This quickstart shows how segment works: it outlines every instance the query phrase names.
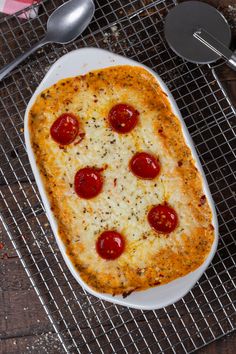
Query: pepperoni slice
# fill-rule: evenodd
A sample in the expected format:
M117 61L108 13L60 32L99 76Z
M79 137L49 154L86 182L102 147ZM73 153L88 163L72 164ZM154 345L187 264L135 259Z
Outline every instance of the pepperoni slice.
M149 211L148 216L148 221L152 228L153 228L158 232L167 234L172 232L177 227L178 221L178 217L174 209L169 206L166 204L162 205L160 204L156 206L155 206Z
M129 165L131 170L133 174L140 178L145 179L154 179L159 174L160 170L160 164L158 159L154 156L148 153L144 152L140 152L135 154L130 161Z
M90 199L95 197L101 192L103 184L103 179L99 170L95 168L91 167L85 167L87 168L80 169L76 174L74 180L74 185L75 191L79 197L86 199Z
M138 121L139 113L138 111L134 109L131 105L125 104L116 104L110 111L108 115L108 119L112 129L118 133L124 134L130 132L136 125Z
M73 142L76 138L79 131L79 124L77 119L75 115L71 113L65 113L61 115L60 115L52 125L50 130L51 136L58 144L63 145L67 145Z
M98 238L96 244L96 249L98 254L104 259L109 260L113 260L117 258L123 253L125 246L125 242L123 236L119 233L115 231L104 231Z

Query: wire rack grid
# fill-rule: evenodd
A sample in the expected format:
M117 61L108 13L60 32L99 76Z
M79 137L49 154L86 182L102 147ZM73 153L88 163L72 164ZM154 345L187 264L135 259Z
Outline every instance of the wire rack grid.
M235 111L228 99L215 74L208 66L199 66L188 63L175 56L165 42L163 32L163 19L176 2L172 0L163 1L137 0L98 0L96 4L95 17L87 30L74 42L65 46L50 45L39 51L0 83L1 98L0 115L0 134L1 138L0 155L0 194L1 220L52 324L53 330L59 337L61 344L61 353L176 353L190 353L226 334L232 332L236 327L235 303L236 297L235 283L236 277L236 248L234 236L236 232L235 218L235 178L234 173L236 165L235 152L236 143L235 124ZM32 94L52 63L63 54L76 48L95 45L132 58L147 65L158 72L171 91L178 105L193 139L203 166L217 210L220 228L220 240L218 250L211 265L195 287L184 298L172 305L157 311L145 311L133 310L101 301L85 292L75 281L65 265L48 224L46 215L35 184L25 149L23 134L23 120L25 108ZM37 17L29 19L28 12L23 12L27 20L14 16L0 18L1 48L0 65L4 65L42 37L44 33L48 16L63 0L42 1ZM31 12L36 8L32 5Z

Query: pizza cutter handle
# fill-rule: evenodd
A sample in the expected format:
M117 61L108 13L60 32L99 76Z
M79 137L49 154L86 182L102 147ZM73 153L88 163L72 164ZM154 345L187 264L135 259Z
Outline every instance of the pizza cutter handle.
M233 69L236 70L236 52L235 50L232 54L232 55L227 64Z
M225 59L226 60L226 64L232 68L232 69L236 70L236 51L234 52L233 52L226 46L215 37L203 28L198 28L193 34L194 37L213 51L221 57Z

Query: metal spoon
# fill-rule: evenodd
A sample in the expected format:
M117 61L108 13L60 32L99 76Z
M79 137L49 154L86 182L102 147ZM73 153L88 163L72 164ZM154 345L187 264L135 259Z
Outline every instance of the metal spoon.
M14 60L10 63L4 66L0 71L0 81L12 70L24 60L31 54L44 45L48 43L58 43L62 44L67 43L77 38L85 29L89 24L94 14L95 8L93 0L70 0L59 7L52 13L48 20L47 25L47 31L44 38L40 41L34 45L27 51Z

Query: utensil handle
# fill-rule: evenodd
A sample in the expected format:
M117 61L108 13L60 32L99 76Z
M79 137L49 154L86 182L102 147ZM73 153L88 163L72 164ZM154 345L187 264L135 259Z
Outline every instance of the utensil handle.
M236 70L236 51L233 52L216 38L209 33L205 30L201 28L194 32L193 36L200 41L210 49L220 56L221 57L225 59L228 66L235 70Z
M193 36L201 42L210 49L221 57L227 60L231 57L232 53L232 51L221 42L214 36L205 30L201 28L194 32Z
M232 54L232 55L229 59L227 63L229 67L230 67L235 70L236 70L236 52L235 50Z
M10 63L4 66L0 71L0 81L11 71L23 61L30 55L38 49L48 42L44 37L43 39L34 45L30 48L24 53L19 56Z

